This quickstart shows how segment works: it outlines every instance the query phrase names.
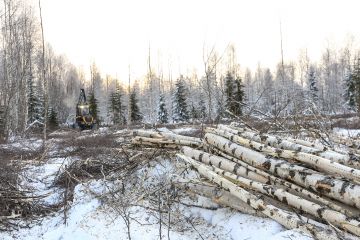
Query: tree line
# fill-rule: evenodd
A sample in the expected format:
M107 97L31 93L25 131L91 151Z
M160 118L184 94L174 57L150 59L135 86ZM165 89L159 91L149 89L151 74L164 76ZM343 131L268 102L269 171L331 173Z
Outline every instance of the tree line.
M359 51L354 45L354 41L350 41L339 49L325 48L320 59L316 61L310 59L304 49L297 60L278 64L274 70L259 65L255 70L240 66L237 59L235 46L230 44L223 52L219 52L213 47L208 51L203 49L203 69L176 76L172 75L170 68L166 77L161 67L156 72L151 64L151 54L149 50L148 58L149 68L144 77L132 80L131 86L109 75L102 74L94 62L88 70L75 67L65 56L55 54L50 44L46 44L43 63L40 25L40 21L33 7L20 0L4 0L1 7L0 24L1 28L0 65L0 106L2 110L1 123L3 135L7 137L14 133L22 133L34 127L41 128L47 120L51 122L50 126L55 126L59 123L66 123L74 113L80 88L85 88L89 96L92 113L102 124L124 125L142 122L151 123L162 123L200 121L214 121L226 118L235 118L243 115L286 116L301 114L336 114L360 111L360 74ZM45 92L48 97L48 103L46 109L44 102ZM86 72L90 72L90 79L86 79ZM42 75L45 68L45 80ZM49 113L44 120L45 112Z

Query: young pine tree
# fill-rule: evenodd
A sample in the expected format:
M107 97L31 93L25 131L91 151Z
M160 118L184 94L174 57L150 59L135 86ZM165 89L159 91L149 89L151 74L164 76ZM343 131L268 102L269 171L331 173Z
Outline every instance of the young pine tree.
M349 72L346 77L345 80L346 90L345 95L345 99L349 110L355 110L356 106L355 95L355 85L353 77L353 74L350 72Z
M353 71L352 77L352 81L354 86L353 97L355 101L355 108L359 114L360 112L360 59L359 57L356 61Z
M198 112L193 103L191 105L190 116L192 120L195 120L199 118L199 116Z
M89 98L89 112L97 123L99 124L98 113L99 113L98 108L98 101L95 97L95 96L94 92L91 92Z
M200 94L199 107L199 114L198 114L200 119L204 120L207 116L206 108L204 99L202 95L203 94Z
M28 115L27 124L31 124L37 121L41 123L42 121L43 123L43 104L41 100L41 97L39 93L39 89L36 87L32 74L27 81L28 104L27 107Z
M140 122L142 119L142 114L140 112L138 105L138 101L135 90L134 88L130 95L130 103L129 101L131 115L130 116L131 122Z
M113 124L117 125L118 124L126 124L125 110L125 106L123 105L122 98L122 90L120 85L118 84L116 84L116 91L111 93L110 95L109 104L109 110Z
M319 92L317 85L317 81L314 68L312 67L310 67L308 79L309 88L310 94L310 98L313 103L316 103L318 100L318 90Z
M163 124L168 123L168 113L166 107L164 96L163 94L160 94L159 101L158 109L158 113L157 122L161 123Z
M189 119L189 114L187 109L186 96L186 90L185 83L182 77L181 77L176 81L175 86L175 90L173 98L173 121L176 122L181 122L188 121Z
M242 84L242 82L241 78L237 78L235 81L235 85L234 98L234 107L233 111L236 116L241 116L242 114L242 109L245 98L244 87Z
M360 57L355 63L353 67L353 70L349 72L345 80L346 88L345 97L349 110L353 110L358 112L359 114L360 112Z
M234 89L234 77L230 74L232 73L228 72L225 78L225 111L227 112L226 115L231 116L234 114L235 114L235 108Z
M55 108L49 107L48 114L49 112L48 117L48 126L50 129L54 129L54 128L58 127L57 113L56 112L54 109Z

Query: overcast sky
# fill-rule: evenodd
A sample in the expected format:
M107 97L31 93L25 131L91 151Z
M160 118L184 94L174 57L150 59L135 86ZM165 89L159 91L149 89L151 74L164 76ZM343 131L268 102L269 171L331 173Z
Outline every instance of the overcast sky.
M274 67L280 59L280 18L282 23L284 54L285 60L296 60L300 49L307 49L311 58L316 59L327 46L342 47L351 34L359 41L360 2L356 0L327 1L317 0L290 0L286 1L254 0L243 1L239 0L136 0L42 0L46 42L50 42L56 52L66 54L72 63L83 67L87 72L91 62L95 61L103 73L107 73L127 80L129 63L132 70L132 76L137 77L145 74L149 43L154 67L156 71L160 65L166 74L171 63L175 77L180 72L184 73L195 68L201 73L203 69L202 60L204 42L208 49L215 45L218 51L222 52L228 43L233 43L237 50L238 60L242 68L247 66L253 68L260 62L262 66Z

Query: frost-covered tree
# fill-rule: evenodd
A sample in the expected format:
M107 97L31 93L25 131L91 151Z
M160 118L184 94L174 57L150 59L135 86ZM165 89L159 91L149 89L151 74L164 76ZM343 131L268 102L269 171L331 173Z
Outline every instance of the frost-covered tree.
M50 129L54 129L54 128L58 127L58 123L57 114L54 108L50 107L49 106L48 114L49 112L48 117L48 125Z
M359 113L360 111L360 58L358 58L355 62L354 68L352 73L351 80L353 82L352 84L354 85L354 89L353 93L357 112Z
M319 97L318 96L318 90L319 92L317 85L317 79L315 74L315 70L313 66L311 66L309 70L308 78L308 82L310 94L310 98L313 103L315 103L317 102Z
M122 96L123 96L122 91L120 84L116 83L116 90L110 94L109 105L109 110L111 118L111 120L113 123L114 124L126 124L126 120L125 111L126 109L123 103Z
M199 118L198 112L196 108L193 103L191 105L190 116L192 120L195 120Z
M358 112L360 112L360 58L356 60L354 66L353 64L352 70L348 70L348 71L345 77L345 100L349 110L354 110Z
M234 101L234 107L233 111L236 116L241 116L242 114L242 109L244 102L245 98L244 87L242 84L242 79L238 77L235 81L235 85L234 96L233 95Z
M234 78L230 72L228 72L225 78L225 98L226 96L225 103L225 109L227 112L229 116L233 116L235 109L234 89L235 84L234 83Z
M142 119L143 118L138 105L138 100L137 98L135 89L134 88L130 95L130 103L129 101L130 108L130 112L131 112L130 116L131 122L140 122Z
M355 110L356 105L355 96L355 86L353 78L353 74L350 72L346 75L345 80L346 89L345 96L346 104L348 105L348 109L351 110Z
M41 100L40 95L39 88L36 87L34 79L32 75L28 78L27 85L27 94L28 98L27 111L27 116L28 116L27 120L27 124L32 124L35 122L42 123L43 121L43 104Z
M199 116L198 117L203 120L207 117L206 106L205 107L205 102L203 98L203 96L204 95L200 94L200 98L198 106L199 106L199 114L198 114Z
M182 76L176 81L175 86L175 90L173 98L173 115L172 117L174 122L181 122L188 121L189 119L189 115L187 107L186 98L186 90L185 83Z
M161 123L163 124L168 123L168 113L166 108L165 99L163 94L160 94L158 107L158 111L157 122Z
M98 107L98 101L95 97L95 96L94 92L91 92L89 98L89 111L92 116L99 125L98 112L99 114Z

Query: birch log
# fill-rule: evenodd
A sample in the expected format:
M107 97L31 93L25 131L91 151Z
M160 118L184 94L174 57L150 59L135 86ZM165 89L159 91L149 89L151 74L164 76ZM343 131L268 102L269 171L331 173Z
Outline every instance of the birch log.
M266 172L262 170L255 168L240 160L236 158L226 154L219 150L215 149L214 151L221 156L225 158L238 163L243 166L248 165L246 166L250 171L254 171L259 174L269 179L271 184L281 187L285 186L287 190L291 189L293 193L299 195L299 196L321 204L331 208L332 209L342 213L350 217L360 217L360 210L355 207L347 205L343 203L339 202L335 202L331 200L324 196L320 196L312 192L301 186L295 184L284 179L277 177Z
M178 157L184 160L194 166L201 175L207 178L227 190L236 197L245 202L255 209L260 211L269 217L275 220L288 229L295 229L297 228L310 235L318 239L322 240L326 240L339 239L338 234L332 229L328 227L321 227L310 224L301 219L305 219L305 217L301 216L285 211L274 206L266 203L260 198L239 187L235 184L213 172L206 168L207 167L198 163L194 160L190 158L183 155L177 154ZM340 233L347 239L356 239L356 237L346 233Z
M222 156L223 158L218 156L209 154L202 151L189 148L183 146L182 152L187 156L202 162L215 166L233 173L238 171L236 170L241 168L233 164L223 163L227 160L234 162L247 170L247 174L243 175L239 175L252 180L267 184L272 184L277 186L284 187L286 191L292 190L299 195L304 198L310 199L325 206L342 213L350 217L359 215L357 209L350 208L346 206L340 206L330 201L311 192L304 188L280 178L267 173L259 169L255 168L240 160L232 157L218 150L213 149L216 153ZM252 172L264 177L264 178L257 177L255 178L250 178ZM234 168L232 169L232 165Z
M311 201L305 199L292 194L278 187L254 181L245 178L212 166L211 170L218 174L222 175L232 180L236 183L247 188L252 189L256 191L271 197L296 208L333 224L358 236L360 236L360 222L355 219L348 218L346 215L315 203Z
M246 129L241 129L237 128L237 130L227 126L223 125L219 125L217 128L230 131L234 134L236 134L251 140L265 144L274 147L282 149L291 150L299 152L303 152L308 153L322 157L333 161L339 163L349 166L359 166L359 159L355 158L352 156L346 154L342 154L331 150L326 149L325 151L322 151L313 147L310 147L295 143L272 135L266 134L262 134L253 132Z
M134 130L133 132L133 136L145 137L150 138L163 138L163 136L157 132L148 130Z
M171 145L171 144L175 145L188 146L195 147L199 147L201 144L197 142L195 142L184 140L167 140L156 138L140 137L138 136L132 139L132 143L136 144L149 143L157 144L162 145L167 145L165 144Z
M266 217L265 215L257 211L245 203L229 193L229 192L214 186L207 186L203 184L198 184L187 182L174 182L175 186L182 188L186 190L205 197L210 198L214 202L220 205L229 207L239 211L243 213L254 215L261 217Z
M355 169L338 163L322 157L306 153L289 150L284 150L277 148L271 147L264 144L253 141L233 134L225 130L208 128L205 131L219 135L228 139L243 146L263 152L268 155L287 159L295 159L299 161L309 165L320 171L323 171L327 173L336 174L354 181L356 182L360 182L360 170Z
M213 165L218 167L222 169L233 173L237 175L245 177L250 179L256 181L263 183L268 183L269 181L267 178L255 172L247 170L249 169L245 167L244 167L239 164L218 156L207 153L203 151L198 150L188 147L182 147L181 150L183 154L187 156L195 159L211 166Z
M181 135L170 132L158 132L151 130L135 130L134 132L133 130L133 135L136 136L150 138L157 138L165 140L184 140L184 141L200 143L202 142L200 138L193 137Z
M349 182L336 179L332 177L323 175L319 173L306 168L289 163L285 161L271 158L264 155L263 154L247 148L234 143L220 136L209 133L207 133L204 138L207 143L219 149L224 152L242 160L251 165L269 172L281 178L290 180L304 187L309 188L314 191L352 206L360 207L360 186Z

